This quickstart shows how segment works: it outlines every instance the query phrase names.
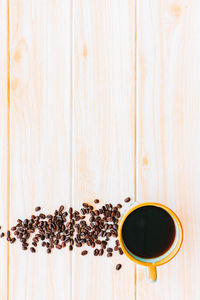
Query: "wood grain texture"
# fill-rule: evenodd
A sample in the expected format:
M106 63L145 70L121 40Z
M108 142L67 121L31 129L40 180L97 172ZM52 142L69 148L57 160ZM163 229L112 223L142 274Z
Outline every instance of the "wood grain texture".
M200 144L199 130L200 126L200 100L199 95L200 63L199 59L200 47L200 32L199 13L200 5L199 1L144 1L137 1L137 132L137 197L139 201L154 201L164 203L175 211L182 221L184 232L184 239L182 248L176 257L169 263L158 268L158 282L153 285L146 282L143 268L137 267L137 299L143 300L147 299L158 300L199 299L200 256L199 252L200 244L199 229L200 207L199 196L200 198L199 186L200 164L199 160Z
M7 228L9 219L8 209L9 207L9 164L8 166L9 152L8 150L9 146L9 132L8 117L9 105L8 101L9 95L9 75L8 71L9 67L9 55L8 50L9 46L9 42L8 35L9 37L8 26L8 16L7 12L8 8L6 1L1 1L0 4L0 225L4 233ZM8 283L8 274L7 270L8 258L8 246L6 242L4 242L4 238L0 240L0 254L1 258L0 267L0 299L7 299L8 295L9 288Z
M134 142L135 132L134 65L134 28L135 24L134 17L134 1L88 1L80 1L73 1L73 73L73 142L72 146L73 154L72 190L74 207L79 208L83 201L92 204L95 198L99 198L101 205L111 202L116 204L122 201L128 195L133 198L134 192L135 157L134 152L135 146ZM134 299L134 292L135 272L134 264L129 262L126 258L115 253L113 260L106 257L93 257L93 249L89 250L89 255L80 257L80 248L73 253L72 284L72 300L87 299L93 299L97 300L106 299ZM119 273L114 267L120 262L124 265Z
M17 217L25 218L33 213L35 206L39 205L44 208L44 212L52 212L62 204L69 206L71 202L71 60L71 32L70 1L39 1L32 1L20 0L11 2L10 13L11 51L11 105L10 109L11 131L11 142L10 146L11 156L11 194L10 217L11 224L15 224ZM71 299L71 260L69 251L56 251L51 255L47 255L45 249L39 249L35 256L29 252L23 252L18 245L14 245L10 251L10 299L64 299Z

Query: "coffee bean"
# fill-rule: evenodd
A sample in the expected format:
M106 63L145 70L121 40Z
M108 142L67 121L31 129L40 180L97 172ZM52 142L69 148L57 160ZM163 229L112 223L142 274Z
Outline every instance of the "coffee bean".
M48 248L47 251L48 254L51 253L51 249Z
M117 264L116 266L116 270L120 270L122 266L121 264Z
M35 207L35 209L36 213L38 211L42 209L40 208L42 207L39 206Z
M102 249L100 249L99 252L99 256L102 256L104 254L104 250Z
M119 254L122 255L123 255L123 251L120 247L119 249Z
M71 244L69 247L69 251L72 251L73 250L73 246Z
M60 250L62 247L61 245L56 245L56 248Z
M15 231L16 229L16 227L14 225L11 229L11 231Z
M41 246L42 244L42 247L44 247L46 246L46 242L44 242L46 241L42 242Z
M119 248L117 247L119 246L115 246L114 249L116 251L118 251Z
M86 254L87 256L88 251L85 250L81 252L81 255L85 256Z
M97 250L96 248L94 251L94 256L98 256L99 252L98 248Z
M118 209L122 208L122 205L121 204L117 204L117 208L120 208Z
M82 243L77 243L76 246L78 247L82 247Z
M128 203L128 201L129 203L131 199L130 198L130 197L128 197L124 199L124 202Z
M115 245L118 246L120 245L119 242L118 238L116 241L115 239Z
M111 248L107 248L107 252L113 252L113 249Z
M96 199L94 201L95 204L99 203L99 201L100 200Z
M65 248L66 247L66 243L64 242L62 242L61 246L62 244L62 248Z
M39 216L41 219L45 219L47 217L45 215L41 213Z
M62 204L59 209L59 212L62 212L64 210L64 206Z
M108 254L107 252L107 257L112 257L112 253L110 251Z
M5 235L6 234L2 232L0 235L0 238L3 238Z
M31 247L30 250L32 253L35 253L36 251L34 247Z

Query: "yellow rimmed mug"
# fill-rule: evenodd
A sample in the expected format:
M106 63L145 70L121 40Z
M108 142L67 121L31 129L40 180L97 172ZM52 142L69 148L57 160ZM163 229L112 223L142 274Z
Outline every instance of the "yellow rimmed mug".
M122 249L126 256L134 262L148 267L147 272L148 279L152 282L155 282L157 279L157 272L156 267L166 263L169 261L176 255L180 248L183 240L183 231L181 223L179 219L175 213L170 209L162 204L158 203L150 202L146 202L134 206L123 215L120 221L118 232L119 239L120 245ZM122 232L122 230L124 222L129 215L135 210L141 207L145 206L149 206L150 205L159 207L167 211L173 220L175 225L175 237L174 241L169 249L165 253L158 257L152 258L145 258L139 257L129 251L123 241Z

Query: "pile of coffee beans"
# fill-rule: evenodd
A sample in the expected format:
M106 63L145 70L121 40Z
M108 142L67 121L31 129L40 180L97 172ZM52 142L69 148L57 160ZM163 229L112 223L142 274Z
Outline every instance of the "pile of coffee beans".
M28 219L17 219L17 224L5 233L3 231L0 235L2 239L5 235L9 243L14 244L17 240L21 242L22 250L26 251L29 249L34 254L39 244L46 249L46 253L50 254L54 248L60 250L68 246L70 252L76 247L80 248L85 246L93 249L93 256L101 256L106 255L108 258L113 256L114 251L122 256L123 252L118 241L118 225L121 215L120 210L123 206L120 204L114 206L110 203L104 205L97 209L87 203L83 203L80 211L74 210L71 206L67 211L62 204L57 211L55 210L54 214L47 214L41 213L41 207L37 206L34 211L38 214L34 214ZM114 237L115 241L114 249L108 244ZM88 250L83 250L80 254L84 256L88 254ZM117 264L116 269L117 270L121 269L121 264ZM95 198L94 203L99 204L99 200ZM126 203L130 201L129 197L124 200Z

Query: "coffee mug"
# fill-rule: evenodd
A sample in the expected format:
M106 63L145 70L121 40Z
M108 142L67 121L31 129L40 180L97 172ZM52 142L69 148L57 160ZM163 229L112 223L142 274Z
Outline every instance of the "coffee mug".
M137 205L133 207L124 214L120 221L118 232L119 239L120 245L122 249L126 256L134 262L142 265L147 266L147 277L151 282L155 282L157 279L157 272L156 267L166 263L172 259L176 255L180 248L182 243L183 237L183 231L181 223L179 219L173 211L167 207L162 204L151 202L145 202ZM145 226L145 213L143 220L138 217L137 218L140 207L143 209L139 211L147 210L146 216L148 216L148 220L149 224L159 222L155 218L151 220L149 219L150 213L147 215L149 209L158 210L159 214L163 212L163 222L168 222L171 227L173 224L172 230L174 226L174 232L173 240L169 247L165 252L160 255L152 257L143 255L141 256L135 253L131 252L130 248L127 247L127 240L125 244L126 235L122 236L124 231L131 238L133 236L131 231L133 227L126 224L132 224L129 222L137 222L141 228ZM170 234L168 228L164 228L164 232L170 239ZM156 243L156 235L153 234L151 244ZM143 235L147 237L147 239L151 239L151 235L147 234ZM142 239L142 245L145 245L146 241ZM166 217L168 214L169 220L167 221ZM155 230L160 230L157 226ZM160 236L161 240L165 237ZM162 213L160 216L162 222ZM135 239L137 242L137 235ZM159 243L157 246L159 247ZM131 228L131 230L128 229ZM131 246L131 240L130 243Z

